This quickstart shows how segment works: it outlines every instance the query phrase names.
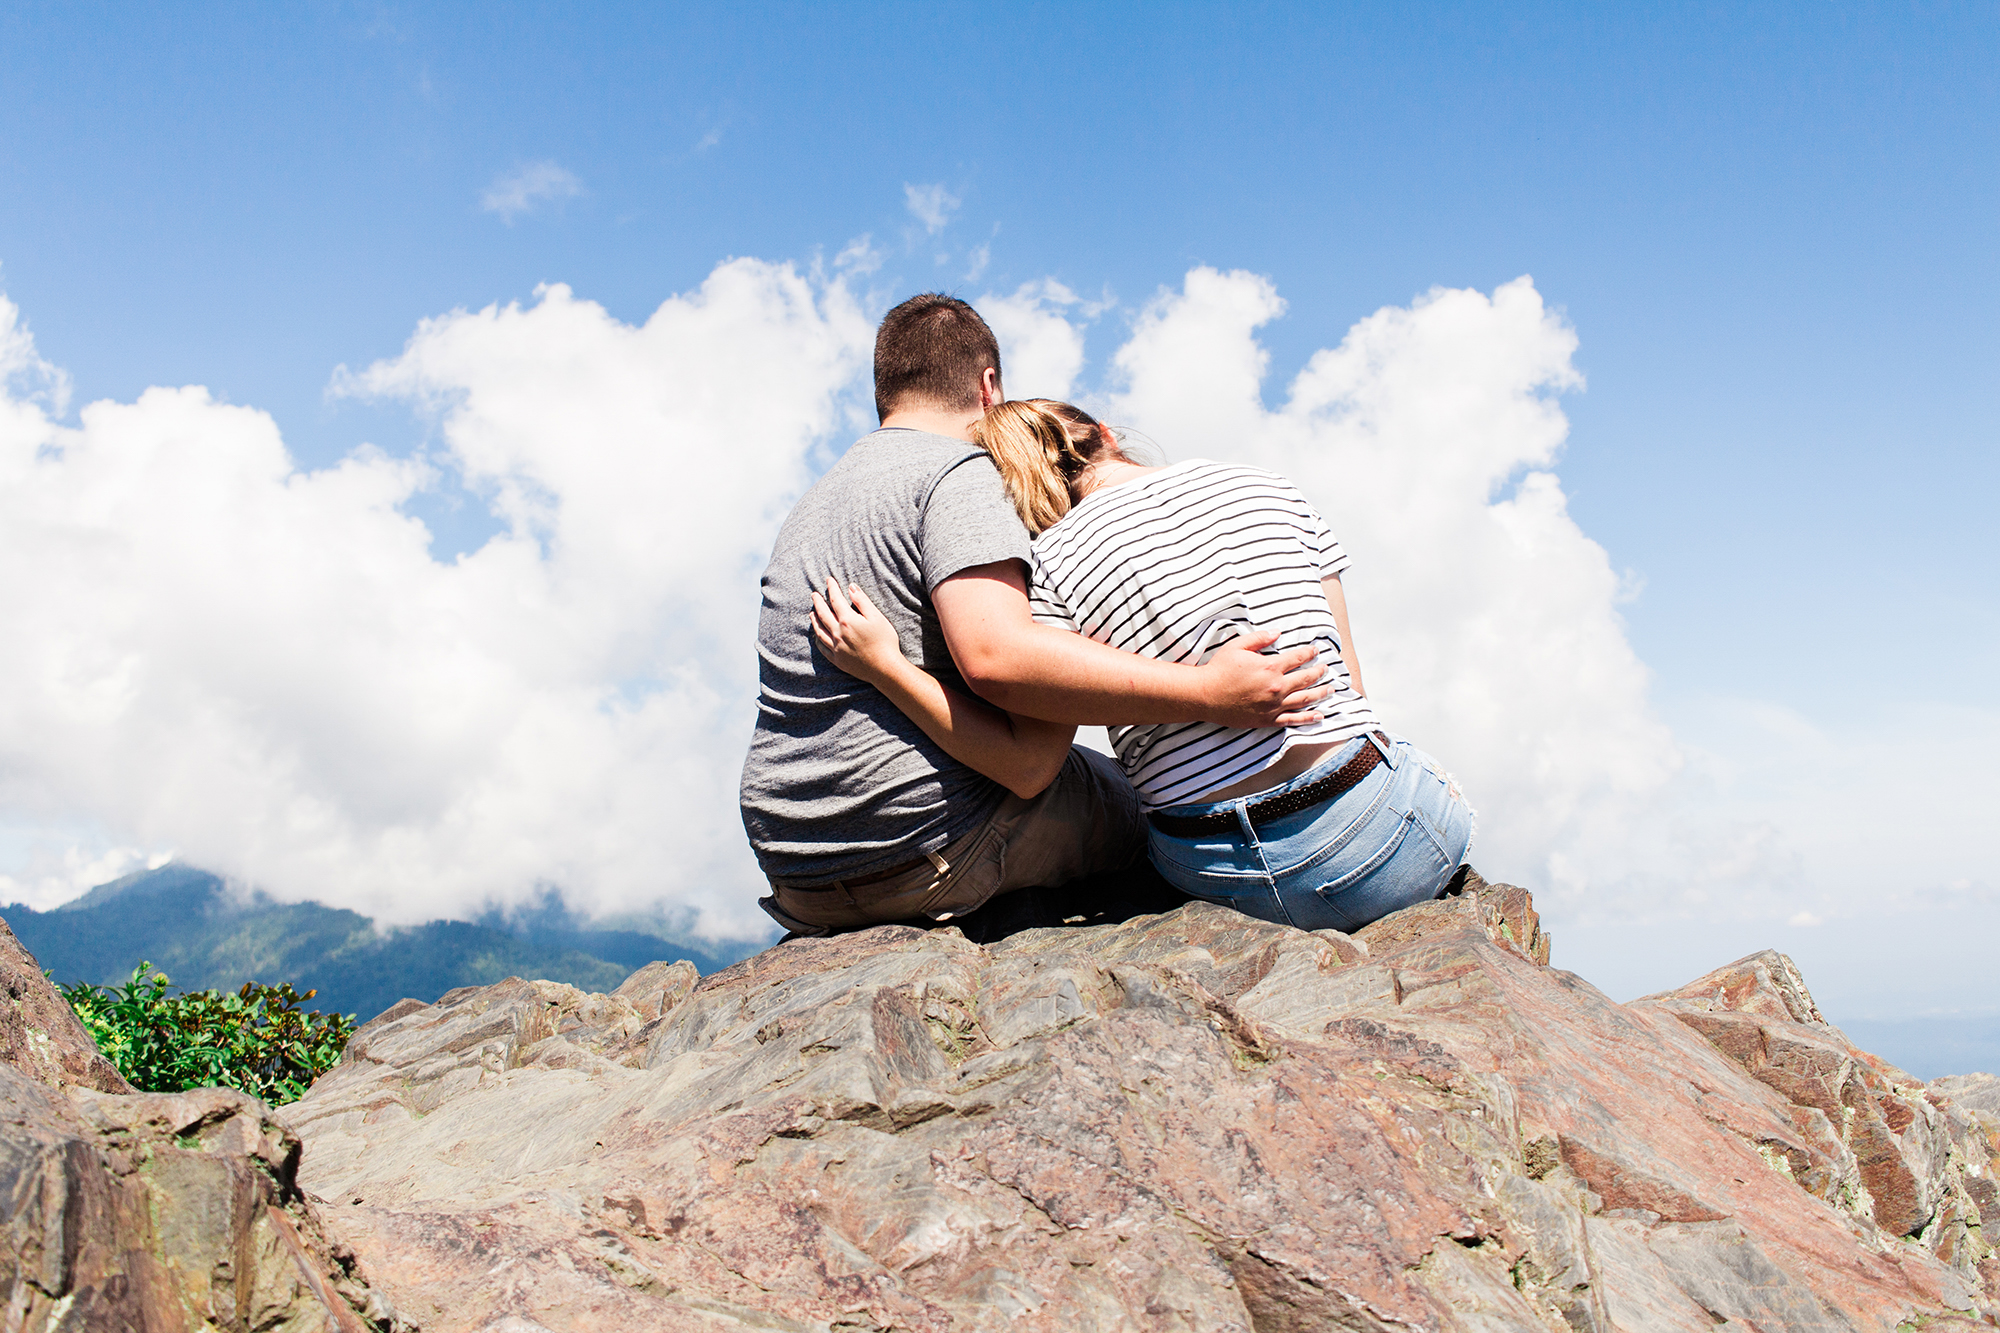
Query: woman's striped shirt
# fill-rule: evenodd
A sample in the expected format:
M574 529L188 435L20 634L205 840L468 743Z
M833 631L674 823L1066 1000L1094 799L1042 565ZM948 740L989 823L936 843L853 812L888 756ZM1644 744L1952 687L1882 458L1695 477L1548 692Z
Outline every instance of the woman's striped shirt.
M1304 727L1243 730L1202 722L1109 727L1111 741L1125 772L1149 810L1184 803L1268 768L1294 743L1344 741L1378 726L1368 701L1353 691L1321 579L1345 569L1350 560L1306 498L1284 478L1256 468L1193 459L1091 494L1033 543L1031 605L1036 619L1154 659L1199 664L1219 647L1254 629L1279 631L1272 653L1310 644L1336 690L1316 707L1322 720Z

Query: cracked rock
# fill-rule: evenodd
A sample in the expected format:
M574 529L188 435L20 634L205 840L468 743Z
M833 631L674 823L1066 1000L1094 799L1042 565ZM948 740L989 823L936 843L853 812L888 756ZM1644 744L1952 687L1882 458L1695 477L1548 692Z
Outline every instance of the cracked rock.
M391 1011L358 1034L346 1061L283 1114L306 1144L300 1178L380 1290L428 1333L671 1329L1252 1330L1868 1329L1991 1321L1994 1294L1971 1181L1992 1181L1991 1147L1948 1095L1909 1084L1825 1026L1795 969L1775 956L1670 997L1624 1006L1555 968L1526 891L1470 878L1464 894L1381 921L1356 936L1299 932L1200 903L1115 925L1030 930L983 948L954 931L893 927L783 944L698 982L657 970L608 998L518 979ZM1898 1170L1915 1185L1874 1192Z

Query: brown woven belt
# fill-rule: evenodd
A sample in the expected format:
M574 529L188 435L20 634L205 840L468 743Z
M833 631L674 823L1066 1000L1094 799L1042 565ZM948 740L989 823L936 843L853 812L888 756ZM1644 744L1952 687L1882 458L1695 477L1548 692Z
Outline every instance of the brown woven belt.
M1253 827L1318 805L1352 788L1384 761L1377 744L1370 743L1339 769L1298 789L1262 800L1252 799L1247 806L1247 814ZM1189 837L1207 833L1234 833L1240 830L1233 809L1200 815L1173 815L1157 812L1149 813L1148 818L1154 827L1172 836Z

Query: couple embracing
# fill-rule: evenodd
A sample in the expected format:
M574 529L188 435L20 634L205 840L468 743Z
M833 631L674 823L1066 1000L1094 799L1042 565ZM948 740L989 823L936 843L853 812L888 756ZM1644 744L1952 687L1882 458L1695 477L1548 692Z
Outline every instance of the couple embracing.
M890 310L878 330L873 369L880 428L859 440L801 499L781 529L761 587L759 715L740 784L744 825L772 892L761 904L789 932L812 936L883 924L972 923L1015 901L1049 904L1041 923L1063 919L1068 896L1142 893L1147 882L1298 928L1349 930L1449 889L1471 843L1472 811L1440 764L1383 730L1364 690L1340 576L1349 559L1312 505L1285 479L1254 468L1196 459L1161 468L1133 458L1109 428L1068 403L1005 399L997 339L969 304L925 293ZM1107 724L1117 760L1071 744L1082 724Z

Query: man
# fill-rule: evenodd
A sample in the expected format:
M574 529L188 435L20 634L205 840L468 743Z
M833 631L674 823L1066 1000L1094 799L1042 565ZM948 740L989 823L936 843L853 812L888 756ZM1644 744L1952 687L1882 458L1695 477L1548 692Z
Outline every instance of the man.
M740 783L742 813L749 839L774 892L761 906L790 931L812 935L894 921L943 921L962 916L998 894L1126 870L1144 858L1147 829L1137 800L1114 761L1075 747L1053 782L1037 793L1014 793L951 758L874 687L840 671L817 652L810 626L812 594L832 577L861 585L896 629L903 651L919 667L1012 713L1067 723L1212 721L1243 728L1282 724L1319 697L1311 647L1263 656L1275 635L1249 636L1197 667L1144 659L1032 621L1026 596L1029 539L991 462L970 440L971 427L1003 397L998 342L975 310L953 297L923 293L889 311L879 328L873 365L879 429L859 441L804 495L781 529L761 587L759 715Z

